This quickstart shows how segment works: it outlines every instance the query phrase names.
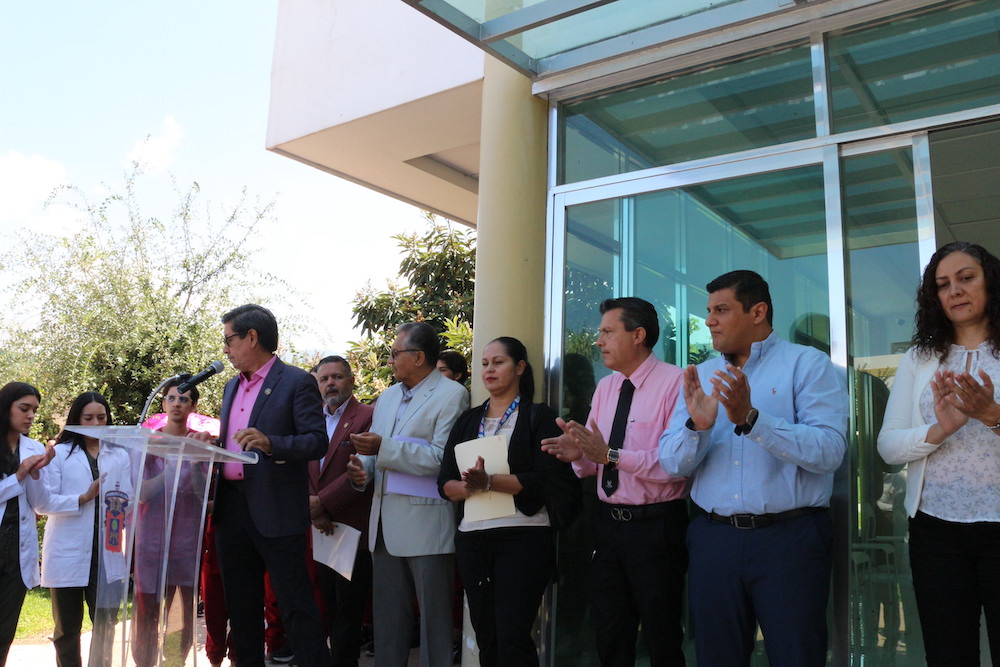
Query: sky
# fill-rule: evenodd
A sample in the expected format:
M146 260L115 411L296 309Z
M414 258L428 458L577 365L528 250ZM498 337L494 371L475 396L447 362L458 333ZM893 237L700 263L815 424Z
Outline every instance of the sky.
M292 342L297 349L342 354L348 341L361 336L352 330L351 307L355 293L370 280L378 288L396 274L401 257L391 235L423 229L427 225L416 208L265 150L265 137L278 0L148 2L41 0L2 3L0 22L0 245L14 242L17 229L58 234L79 227L78 217L66 207L42 207L55 186L70 183L95 198L121 185L133 159L142 162L144 192L164 193L140 202L145 213L166 217L177 200L172 193L171 178L183 189L195 180L201 186L201 200L221 211L237 202L244 186L252 199L276 202L271 221L260 229L267 269L290 285L301 298L268 305L278 317L293 315L306 319L306 329Z

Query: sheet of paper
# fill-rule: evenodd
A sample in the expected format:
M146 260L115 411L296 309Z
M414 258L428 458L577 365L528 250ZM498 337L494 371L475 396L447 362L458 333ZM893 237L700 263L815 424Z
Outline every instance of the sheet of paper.
M392 470L386 470L386 492L391 493L437 499L441 499L437 485L437 477L433 475L427 476L418 475Z
M318 531L315 527L311 527L313 557L315 561L325 564L348 580L351 580L361 532L354 528L345 524L334 522L334 535L326 535Z
M463 472L475 466L478 457L483 457L485 469L488 474L510 474L510 468L507 460L508 452L507 438L501 434L489 437L472 440L455 445L456 462L459 470ZM515 507L512 494L489 492L477 492L465 501L464 512L465 521L478 521L515 515Z

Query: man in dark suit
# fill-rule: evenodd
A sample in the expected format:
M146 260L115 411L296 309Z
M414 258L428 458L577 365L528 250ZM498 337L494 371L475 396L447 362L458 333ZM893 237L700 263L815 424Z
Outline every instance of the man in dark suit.
M265 568L270 574L288 636L294 646L299 667L327 666L329 659L320 615L315 603L306 566L307 531L310 524L307 462L324 456L327 446L321 398L314 378L304 370L284 364L274 353L278 344L278 325L271 312L260 306L248 303L223 315L224 333L223 351L239 374L227 383L223 398L219 444L232 451L255 451L259 456L258 464L225 463L219 479L213 513L219 561L231 624L237 663L242 667L264 666L263 609Z
M327 607L327 629L330 639L333 667L357 667L361 641L361 626L372 578L372 563L367 544L367 532L373 489L370 485L362 494L352 487L347 471L350 455L357 453L349 435L369 431L374 407L360 403L354 396L354 376L348 361L339 356L327 356L319 362L313 372L325 403L324 413L330 446L322 460L309 462L310 514L315 528L324 534L334 534L334 523L346 524L362 532L350 581L322 563L317 563L317 576Z

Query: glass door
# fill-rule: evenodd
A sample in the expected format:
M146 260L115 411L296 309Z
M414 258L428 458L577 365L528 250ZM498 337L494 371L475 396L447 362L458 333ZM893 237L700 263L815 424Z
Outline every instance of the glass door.
M661 188L633 193L621 184L602 189L606 197L575 203L570 196L563 203L565 261L558 292L564 296L562 314L561 413L579 419L586 416L596 381L608 373L594 347L599 319L598 305L605 297L635 295L654 303L660 316L661 337L654 351L660 359L682 366L716 355L704 323L707 305L706 284L718 275L740 267L758 271L770 284L774 306L774 326L782 337L831 351L830 253L827 238L827 200L821 151L807 151L778 167L771 161L761 161L761 171L730 175L718 168L660 179ZM587 591L591 517L585 516L560 539L560 579L553 611L553 665L596 665ZM694 665L693 636L689 628L686 651ZM758 641L756 664L765 664L762 641ZM591 507L598 501L591 485L585 495ZM640 665L647 664L640 638Z

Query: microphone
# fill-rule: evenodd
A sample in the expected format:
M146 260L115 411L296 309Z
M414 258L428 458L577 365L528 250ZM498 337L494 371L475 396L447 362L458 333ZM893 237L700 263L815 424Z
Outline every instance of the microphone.
M205 369L179 384L177 388L178 393L183 393L214 375L224 370L224 365L222 361L215 360Z

